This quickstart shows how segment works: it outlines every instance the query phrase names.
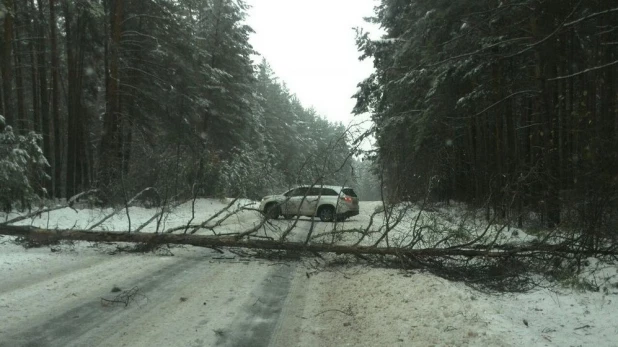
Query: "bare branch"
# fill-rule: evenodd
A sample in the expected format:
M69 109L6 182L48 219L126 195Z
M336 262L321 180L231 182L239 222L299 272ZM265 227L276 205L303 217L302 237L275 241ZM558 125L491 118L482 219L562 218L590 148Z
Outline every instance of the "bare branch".
M553 78L548 79L548 81L553 81L571 78L574 77L594 71L604 69L611 66L618 64L618 60L617 60L610 63L603 65L595 67L589 68L585 70L579 72L564 76L561 76Z
M92 230L97 227L99 226L112 217L118 213L124 208L129 206L138 198L144 193L151 190L155 190L153 189L155 188L149 187L143 190L137 194L125 204L126 205L120 208L115 208L112 213L111 213L98 222L91 226L88 230Z
M584 17L564 24L564 27L567 27L575 25L582 22L602 15L609 14L613 12L618 12L618 8L613 8L603 11L594 13Z
M76 200L84 196L92 194L98 192L97 188L92 190L86 191L75 195L68 200L66 205L53 207L52 208L42 209L35 211L23 216L17 217L7 221L0 223L0 225L7 225L24 220L29 219L36 216L40 216L41 214L50 212L70 207L74 204Z
M474 118L488 111L506 101L516 96L524 94L539 94L539 91L533 90L523 90L525 91L521 91L513 93L496 102L479 112L471 116L468 117L470 118Z
M70 206L64 205L63 206L59 206L51 208L44 209L38 210L23 216L17 217L7 221L0 223L0 225L8 225L14 223L34 217L39 215L57 210L63 209L68 207Z
M174 204L169 209L164 206L159 212L154 215L148 220L139 226L135 231L135 232L139 232L143 229L149 224L156 219L163 215L166 211L170 211L183 204L188 200L184 200L182 201L178 201Z
M193 228L190 232L190 234L194 234L201 228L205 228L209 229L213 229L205 226L211 221L219 216L224 212L228 210L238 199L239 198L236 198L231 201L222 209L207 219L207 220L196 226L192 226ZM173 228L168 229L164 232L166 233L172 233L179 230L187 229L187 228L186 224L185 226L181 226Z

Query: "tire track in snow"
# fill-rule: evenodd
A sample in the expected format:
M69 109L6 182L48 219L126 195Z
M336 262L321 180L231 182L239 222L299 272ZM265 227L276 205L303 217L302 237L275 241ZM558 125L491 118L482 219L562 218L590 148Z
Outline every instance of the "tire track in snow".
M287 266L279 266L273 269L256 289L253 294L257 299L246 302L242 311L237 314L232 324L225 331L221 331L218 335L216 346L227 347L250 347L269 346L272 338L277 332L280 320L286 319L282 314L286 300L290 290L292 278L296 270L296 264L290 262Z
M108 285L92 292L86 302L80 301L58 306L62 311L52 316L32 317L34 322L40 322L8 335L0 335L0 346L143 346L164 345L203 346L267 346L281 318L279 317L290 287L290 280L295 270L295 264L274 267L269 263L257 260L240 263L236 260L216 261L209 257L189 258L182 256L154 271L142 272L139 279L123 283L121 288L128 289L135 285L147 296L148 302L134 303L127 307L101 307L100 297L113 298L116 294L110 293Z
M125 317L139 308L134 307L121 311L114 309L104 310L101 305L99 296L81 305L67 310L42 324L33 327L29 327L21 332L0 341L0 346L63 346L80 345L78 341L90 331L108 321L120 321ZM171 283L174 276L180 273L187 268L197 265L199 260L191 260L172 263L134 282L146 295L157 287L165 286L165 282ZM108 292L109 288L105 288L104 297L111 297ZM93 340L82 345L94 345Z

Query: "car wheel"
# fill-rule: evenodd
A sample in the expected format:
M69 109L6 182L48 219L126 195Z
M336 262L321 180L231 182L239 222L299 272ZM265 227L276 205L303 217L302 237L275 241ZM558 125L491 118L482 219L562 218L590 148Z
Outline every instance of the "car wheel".
M333 207L329 206L324 206L319 209L318 214L319 217L321 221L326 222L330 222L334 220L335 216L335 211Z
M270 219L276 219L279 217L280 213L280 208L277 204L273 203L266 205L264 212L267 218Z

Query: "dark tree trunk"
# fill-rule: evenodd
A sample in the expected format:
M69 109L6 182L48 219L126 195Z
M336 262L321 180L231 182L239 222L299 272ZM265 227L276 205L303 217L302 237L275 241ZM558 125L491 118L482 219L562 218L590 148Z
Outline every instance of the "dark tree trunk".
M56 32L57 22L55 11L55 0L49 0L50 12L50 31L52 83L51 87L52 99L53 139L54 137L53 150L54 155L53 166L53 197L61 197L62 181L61 175L63 165L62 161L61 134L60 105L59 94L60 90L59 79L60 70L59 61L59 55L57 43L57 36Z
M86 153L85 129L83 119L85 113L82 106L83 62L84 58L82 45L84 36L85 22L83 15L78 13L76 23L73 22L69 0L65 0L63 4L65 19L66 45L66 50L68 70L68 129L67 140L66 197L72 196L87 188L88 183L84 181L87 160ZM74 26L77 30L73 30Z
M30 0L27 19L32 24L28 26L30 39L29 42L29 46L31 65L31 87L33 110L33 122L32 127L35 132L42 133L41 122L41 106L39 88L38 90L39 82L39 77L37 53L37 46L36 41L40 40L41 38L34 39L37 35L37 27L41 23L37 24L36 11L34 0Z
M14 20L13 15L10 10L5 12L4 21L4 25L2 55L2 64L0 69L2 75L3 103L2 101L3 108L2 113L5 118L7 124L16 127L15 120L14 111L12 106L13 102L12 96L13 86L13 80L12 55ZM13 0L4 0L4 5L6 9L13 9Z
M101 142L99 170L99 183L103 188L108 187L119 179L122 171L122 160L123 156L122 139L122 127L121 104L119 64L123 14L123 6L124 0L112 0L110 8L110 40L107 46L106 59L109 65L108 74L106 77L106 110L104 118L103 131Z
M47 230L20 226L0 225L0 235L17 236L35 244L52 245L64 240L98 242L130 242L143 243L153 247L159 245L174 244L213 248L218 249L227 247L236 248L271 250L282 250L311 253L326 252L341 254L372 255L388 255L395 256L400 259L422 259L428 257L452 257L456 256L496 258L530 257L531 252L539 255L544 253L565 255L572 254L595 256L604 255L617 256L618 252L612 248L596 251L561 244L555 245L539 243L523 244L518 247L510 247L507 253L501 245L495 245L478 249L464 248L431 248L417 249L394 247L356 246L331 244L323 243L285 242L269 240L244 240L236 236L218 236L162 233L162 234L147 233L107 232L97 232L82 230Z
M13 3L14 19L14 28L13 55L15 66L15 78L17 102L16 109L17 122L14 124L21 134L26 133L31 129L31 123L27 118L25 109L23 76L22 45L20 34L20 28L22 24L19 18L19 14L20 12L16 1Z
M39 20L37 26L38 31L37 48L37 56L38 68L40 104L41 120L43 139L43 153L52 166L46 168L46 172L49 177L44 183L48 195L53 196L53 163L54 159L53 144L53 123L51 119L50 112L49 93L47 63L47 48L46 41L47 33L46 33L44 4L43 0L37 0L39 12Z

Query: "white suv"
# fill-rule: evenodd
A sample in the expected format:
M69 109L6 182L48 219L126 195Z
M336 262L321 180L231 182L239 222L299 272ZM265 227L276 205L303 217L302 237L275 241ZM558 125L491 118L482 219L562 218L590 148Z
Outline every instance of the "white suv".
M345 219L359 214L359 200L353 189L348 187L334 186L299 186L280 195L272 195L264 197L261 201L260 210L264 212L267 217L275 219L282 215L286 218L291 218L296 215L305 216L318 216L321 221L329 222L336 220L341 221Z

